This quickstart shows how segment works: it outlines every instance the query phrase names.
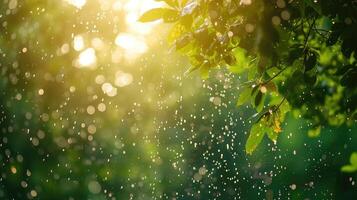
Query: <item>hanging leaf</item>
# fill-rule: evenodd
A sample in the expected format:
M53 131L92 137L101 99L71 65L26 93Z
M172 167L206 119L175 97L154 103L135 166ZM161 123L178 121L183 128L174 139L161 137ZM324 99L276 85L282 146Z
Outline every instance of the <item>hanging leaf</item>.
M264 136L265 132L261 130L263 130L263 125L260 123L255 123L251 128L249 136L246 143L245 148L247 154L252 154L256 148L261 142Z
M351 154L350 159L350 163L355 166L357 167L357 152L355 152Z
M346 165L341 168L341 171L344 172L350 173L353 172L357 171L357 152L353 152L350 157L350 165Z
M154 8L144 13L139 19L140 22L150 22L158 20L164 18L164 17L167 12L172 13L177 11L171 9L165 8Z
M269 139L273 141L275 144L277 141L277 139L279 134L271 129L268 129L267 131L267 135Z
M244 104L249 101L252 89L251 87L246 87L239 95L239 97L237 101L236 106L240 106Z
M255 95L254 106L257 107L258 107L258 106L261 102L262 101L263 93L259 90L256 96Z
M315 67L317 59L316 57L316 53L310 52L308 53L307 54L307 55L304 60L305 72L309 71Z

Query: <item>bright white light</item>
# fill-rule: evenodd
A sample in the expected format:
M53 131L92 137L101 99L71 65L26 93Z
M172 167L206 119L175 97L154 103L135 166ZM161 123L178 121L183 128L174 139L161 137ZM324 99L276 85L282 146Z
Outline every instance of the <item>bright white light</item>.
M84 40L82 36L81 35L77 35L74 37L73 44L73 48L77 51L82 51L80 50L84 49Z
M125 20L126 18L126 23L128 27L128 31L134 33L136 33L144 35L149 34L153 28L158 22L144 23L139 22L138 20L140 16L148 10L155 8L160 7L164 4L162 2L151 0L129 0L123 5L126 15Z
M126 53L133 55L138 54L142 54L146 52L148 48L147 44L146 43L143 38L130 34L126 33L122 33L118 35L115 40L115 44L127 51Z
M88 67L93 66L96 62L96 57L95 50L93 48L89 48L80 53L78 60L79 67Z
M80 9L86 4L86 0L66 0L68 3L78 8L79 9Z
M124 87L131 84L133 80L133 76L129 73L121 72L123 71L118 71L116 74L115 85L119 87Z
M113 87L112 84L108 83L104 83L101 88L102 88L103 93L108 95L108 96L112 97L117 95L117 88Z

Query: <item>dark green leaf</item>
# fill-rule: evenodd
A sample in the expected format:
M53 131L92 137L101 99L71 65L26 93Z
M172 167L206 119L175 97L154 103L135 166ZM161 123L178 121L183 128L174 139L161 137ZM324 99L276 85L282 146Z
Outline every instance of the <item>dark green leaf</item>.
M289 64L291 64L296 60L302 57L303 53L303 48L299 46L297 46L297 47L290 51L289 53L288 60L287 60Z
M306 57L304 61L305 68L305 72L308 71L309 71L315 67L316 63L316 54L311 52L306 54L309 54L307 55L306 56Z
M260 106L259 105L262 101L263 93L259 90L256 96L255 95L254 106L256 107Z
M340 81L341 85L344 86L348 87L349 88L353 88L357 86L357 81L356 83L357 77L357 69L353 70L354 69L347 71L343 76Z
M346 65L342 67L341 67L336 71L335 75L339 76L344 74L351 69L355 68L355 66L353 65Z

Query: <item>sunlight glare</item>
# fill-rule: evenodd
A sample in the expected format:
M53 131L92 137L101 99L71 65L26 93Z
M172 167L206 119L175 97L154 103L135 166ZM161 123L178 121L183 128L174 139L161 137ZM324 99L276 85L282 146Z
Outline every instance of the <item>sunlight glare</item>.
M80 51L84 49L84 40L82 36L80 35L76 35L74 38L73 43L73 47L76 51Z
M130 73L126 73L121 71L118 71L116 74L115 85L119 87L124 87L130 85L133 81L133 77Z
M93 66L96 62L97 59L96 58L95 50L93 48L89 48L80 53L78 60L79 68L84 68Z
M86 0L66 0L68 3L74 6L79 9L80 9L87 3Z
M132 34L126 33L121 33L116 37L115 42L115 44L120 47L124 49L126 54L127 58L132 58L144 53L147 51L148 47L144 39L138 36Z

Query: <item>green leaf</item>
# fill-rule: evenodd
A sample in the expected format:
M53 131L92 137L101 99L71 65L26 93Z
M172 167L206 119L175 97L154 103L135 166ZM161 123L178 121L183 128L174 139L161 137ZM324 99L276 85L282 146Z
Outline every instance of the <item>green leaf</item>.
M278 133L274 131L270 128L267 128L266 130L268 138L274 142L275 143L276 143L279 133Z
M308 53L308 54L304 61L305 68L305 72L309 71L315 67L317 59L316 54L317 53Z
M256 123L251 127L250 134L248 138L246 143L245 148L247 154L252 154L257 147L261 142L265 134L263 125L260 123Z
M320 134L321 130L321 126L316 126L318 127L308 130L308 136L311 137L318 137Z
M293 64L294 61L302 57L304 49L303 51L303 47L296 45L290 48L293 48L289 53L287 60L290 65Z
M350 159L350 163L357 168L357 152L355 152L351 154Z
M357 68L353 69L352 69L346 72L343 76L340 81L341 85L344 86L351 88L354 88L356 85L356 80L355 82L357 75Z
M250 87L246 87L240 94L236 104L236 106L240 106L244 104L248 101L249 101L251 94L252 88Z
M353 152L350 157L350 163L351 163L350 165L346 165L341 168L341 171L344 172L350 173L353 172L357 171L357 152Z
M199 69L200 69L201 78L204 79L208 79L209 77L209 72L210 66L209 62L205 62Z
M342 172L346 172L349 173L357 171L357 167L355 166L350 165L346 165L342 167L341 170Z
M257 91L256 92L255 91L256 95L252 97L254 97L254 103L252 102L253 107L258 111L256 112L261 112L263 110L264 106L265 96L260 90L260 86L259 86Z
M163 18L166 12L171 12L172 10L173 9L163 8L154 8L144 13L139 19L140 22L150 22L161 19Z
M337 76L343 75L344 74L348 71L353 69L355 66L353 65L345 65L339 68L338 69L335 74Z
M262 101L263 93L259 90L256 96L255 95L254 106L256 107L260 106L259 105Z
M279 117L280 115L280 120L282 123L285 119L286 114L290 111L290 106L288 102L288 101L285 100L280 106L279 109L280 113Z

